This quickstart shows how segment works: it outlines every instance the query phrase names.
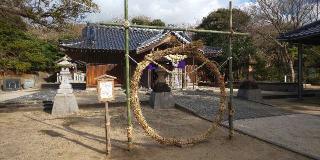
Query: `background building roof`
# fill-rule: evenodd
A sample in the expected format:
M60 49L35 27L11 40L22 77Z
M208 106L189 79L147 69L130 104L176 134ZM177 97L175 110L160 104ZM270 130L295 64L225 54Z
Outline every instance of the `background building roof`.
M282 34L278 37L279 40L284 41L295 43L305 44L316 45L320 45L320 21L316 21L316 22L311 23L300 28L286 33Z

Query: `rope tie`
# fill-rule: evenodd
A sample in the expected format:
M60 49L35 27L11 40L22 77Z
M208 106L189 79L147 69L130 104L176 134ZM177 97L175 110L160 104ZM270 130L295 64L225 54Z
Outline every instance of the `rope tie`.
M192 73L198 70L204 66L209 62L207 61L205 61L205 62L200 65L200 66L189 72L186 73L188 74Z
M161 68L163 69L170 74L175 74L173 72L165 68L165 67L151 59L151 58L146 57L147 60L155 64Z
M220 70L226 63L232 59L234 58L232 57L228 57L226 61L225 61L218 67L219 69Z
M235 115L235 111L233 105L232 107L231 103L228 103L229 108L228 106L229 110L229 114L230 116L234 116ZM231 108L231 109L230 110L230 108Z
M130 59L137 64L139 63L133 58L129 55L128 54L129 59Z
M130 21L128 20L124 21L123 24L124 28L129 28L130 26Z
M133 133L131 132L133 132L133 128L131 124L128 128L127 126L127 133L128 143L129 141L128 146L128 150L131 150L132 148L132 137Z

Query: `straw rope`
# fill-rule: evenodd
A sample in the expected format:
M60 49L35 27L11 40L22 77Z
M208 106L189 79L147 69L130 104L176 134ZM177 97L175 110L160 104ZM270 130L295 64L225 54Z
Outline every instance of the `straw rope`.
M198 143L203 141L207 139L218 126L222 121L225 109L226 95L225 87L223 77L221 76L217 65L205 57L199 50L203 45L201 42L194 42L194 43L168 49L161 51L157 51L147 55L143 61L139 63L135 71L131 81L131 95L130 102L132 106L133 112L137 120L147 134L161 144L181 146ZM220 97L219 110L214 119L209 129L203 133L199 135L192 137L184 139L180 138L169 138L163 137L156 132L153 128L148 125L148 123L142 113L141 106L138 95L139 84L143 70L150 64L150 60L155 61L167 55L173 54L173 53L182 55L193 56L196 58L194 59L201 61L206 64L206 67L218 78L218 82L220 89Z

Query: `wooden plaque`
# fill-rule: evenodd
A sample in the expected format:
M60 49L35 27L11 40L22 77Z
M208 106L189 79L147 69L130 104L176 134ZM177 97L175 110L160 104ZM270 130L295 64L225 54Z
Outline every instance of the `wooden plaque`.
M98 98L100 102L106 102L112 100L114 100L114 81L112 80L100 80L102 81L98 81Z

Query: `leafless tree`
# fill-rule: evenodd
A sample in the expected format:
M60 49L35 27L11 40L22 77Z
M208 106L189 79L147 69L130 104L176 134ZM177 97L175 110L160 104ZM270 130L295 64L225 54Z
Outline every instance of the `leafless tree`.
M296 29L306 24L316 20L318 15L317 10L317 5L318 0L256 0L253 4L248 11L252 17L253 21L252 20L251 30L254 37L255 37L256 43L261 44L258 47L265 50L266 54L270 54L270 49L270 48L274 49L271 52L276 55L276 57L286 65L288 66L291 77L291 81L294 82L295 81L294 60L294 56L288 52L288 43L281 42L276 39L280 34L290 30Z

